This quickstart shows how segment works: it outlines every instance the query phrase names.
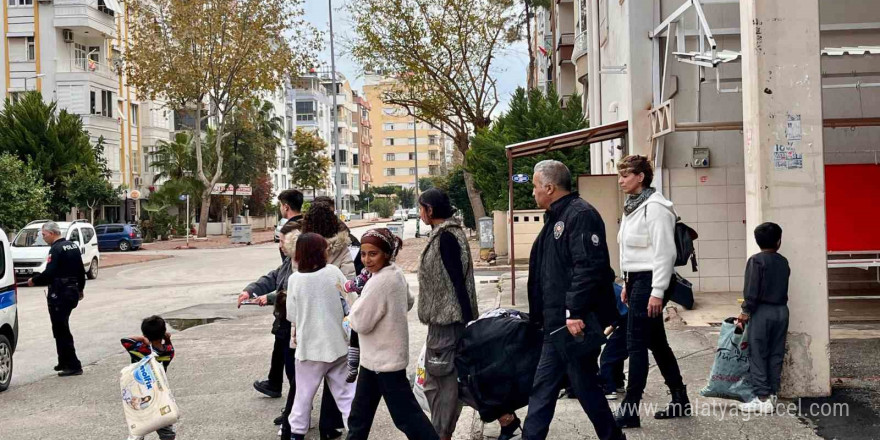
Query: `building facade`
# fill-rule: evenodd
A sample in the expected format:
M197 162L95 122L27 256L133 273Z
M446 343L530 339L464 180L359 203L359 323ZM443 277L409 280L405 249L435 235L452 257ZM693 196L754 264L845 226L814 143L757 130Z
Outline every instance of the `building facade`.
M136 190L145 195L152 178L148 169L147 153L157 141L170 139L174 126L173 112L165 108L161 102L144 100L127 82L121 66L129 35L126 26L127 11L117 0L56 0L52 2L33 0L7 0L2 2L3 14L2 29L5 39L1 49L6 68L0 73L7 96L14 100L27 91L40 91L47 102L57 101L57 107L80 116L94 143L104 137L106 158L111 172L110 183L127 188L119 206L106 206L103 215L111 221L132 220L136 209L136 202L128 198Z
M371 170L372 186L383 186L390 185L411 188L415 187L416 165L419 178L437 176L441 175L447 161L446 150L447 141L440 131L424 122L416 122L403 108L383 103L382 94L394 84L394 80L378 74L368 73L365 80L364 94L371 107L371 127L373 143L370 156L372 161Z
M360 178L359 182L361 191L372 185L372 160L371 156L372 138L372 127L370 117L372 108L367 100L362 95L355 92L355 98L358 108L356 116L358 127L359 155L355 156L355 162L353 165L359 167Z

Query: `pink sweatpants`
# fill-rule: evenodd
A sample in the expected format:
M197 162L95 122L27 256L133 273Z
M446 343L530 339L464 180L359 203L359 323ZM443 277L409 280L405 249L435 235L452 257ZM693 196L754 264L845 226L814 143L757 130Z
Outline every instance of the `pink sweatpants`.
M347 428L349 415L356 388L356 383L347 383L348 369L346 362L346 355L331 363L323 362L296 360L295 376L296 388L296 393L292 410L289 419L292 434L305 434L309 431L310 419L314 398L323 380L327 381L331 392L342 415L343 420Z

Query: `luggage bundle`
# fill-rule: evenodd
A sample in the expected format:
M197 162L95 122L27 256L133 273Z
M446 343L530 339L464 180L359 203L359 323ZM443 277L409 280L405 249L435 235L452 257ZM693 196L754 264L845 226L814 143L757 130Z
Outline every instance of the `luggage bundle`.
M461 400L478 411L483 421L492 421L503 415L508 414L527 405L534 377L541 354L543 339L541 330L530 324L527 314L511 309L495 309L487 312L467 326L464 335L458 343L455 364L458 376Z

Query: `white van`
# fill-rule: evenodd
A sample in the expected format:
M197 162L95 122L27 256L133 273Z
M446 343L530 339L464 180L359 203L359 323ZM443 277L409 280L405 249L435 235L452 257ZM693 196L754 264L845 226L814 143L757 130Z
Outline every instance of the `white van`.
M25 280L45 271L50 247L43 239L41 233L41 226L50 220L38 220L30 223L19 231L12 243L12 256L14 264L16 279ZM98 240L94 227L85 220L77 220L73 222L58 222L62 237L77 244L81 249L83 265L89 279L97 278L100 259Z
M17 294L10 244L4 231L0 229L0 391L7 390L11 381L13 366L13 354L17 345L18 331Z

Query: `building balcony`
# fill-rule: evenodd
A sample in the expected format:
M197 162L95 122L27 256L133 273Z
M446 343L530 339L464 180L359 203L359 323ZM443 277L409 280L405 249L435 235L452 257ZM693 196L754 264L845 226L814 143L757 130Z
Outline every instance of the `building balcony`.
M78 60L60 60L56 61L56 78L59 83L70 82L91 82L113 90L117 90L119 78L114 66L85 59Z
M588 54L590 47L590 33L588 30L584 30L574 38L574 45L572 57L573 60L576 60Z
M102 34L106 37L115 38L117 33L116 18L112 15L98 10L98 0L54 0L55 9L54 26L58 28L70 29L86 33L92 30Z

